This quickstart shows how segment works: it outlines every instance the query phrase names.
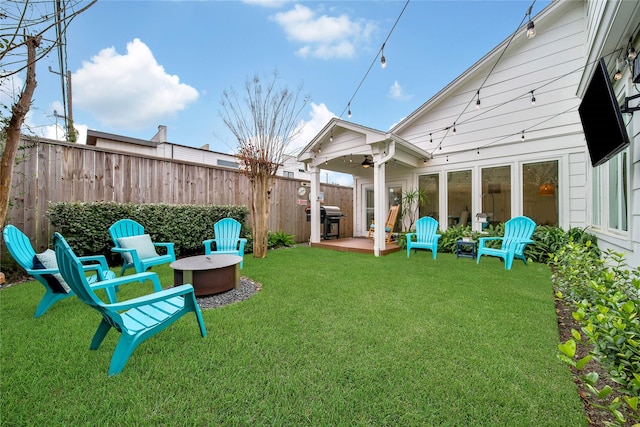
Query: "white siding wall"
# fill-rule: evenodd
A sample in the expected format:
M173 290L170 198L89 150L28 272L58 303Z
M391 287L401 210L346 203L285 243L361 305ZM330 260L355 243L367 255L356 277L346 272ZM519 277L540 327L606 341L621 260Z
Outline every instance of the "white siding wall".
M441 186L446 182L446 172L452 170L471 169L474 193L472 217L481 210L480 172L483 167L509 165L512 169L512 196L517 199L512 202L512 216L522 214L522 208L520 184L522 164L538 161L559 160L560 169L559 184L559 218L561 227L586 226L587 182L586 178L588 155L577 110L580 100L575 94L584 63L584 2L562 2L553 14L536 23L537 36L530 40L521 34L514 39L485 83L482 85L504 46L498 48L424 106L405 126L401 125L396 134L432 154L434 158L418 174L441 172ZM476 93L480 85L481 109L475 109ZM531 105L531 90L535 90L536 106ZM441 206L441 218L447 218L446 206ZM457 133L453 135L451 128L455 120ZM525 141L520 140L525 129Z

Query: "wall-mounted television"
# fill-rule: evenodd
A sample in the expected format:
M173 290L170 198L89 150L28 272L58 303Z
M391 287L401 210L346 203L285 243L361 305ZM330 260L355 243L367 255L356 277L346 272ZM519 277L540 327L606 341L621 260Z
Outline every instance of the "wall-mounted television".
M604 58L601 57L579 107L579 113L591 160L592 166L597 166L605 162L628 146L630 142L618 103L609 76Z

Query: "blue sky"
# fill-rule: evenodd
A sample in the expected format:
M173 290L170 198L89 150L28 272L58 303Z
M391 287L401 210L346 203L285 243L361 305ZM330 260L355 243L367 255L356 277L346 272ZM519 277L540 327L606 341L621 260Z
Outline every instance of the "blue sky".
M304 135L291 147L291 151L301 148L334 116L340 116L361 82L361 86L351 104L352 122L385 131L430 98L516 30L526 14L532 1L410 1L385 46L386 68L375 65L363 81L365 75L405 5L405 1L123 1L101 0L73 22L67 35L67 64L72 74L73 114L76 125L84 137L87 128L147 140L151 139L160 125L167 125L169 142L196 147L208 144L211 150L232 153L236 144L219 116L222 91L232 88L241 90L246 79L256 74L268 80L277 69L280 84L294 89L301 85L311 101L300 118L306 123ZM57 56L51 56L38 63L37 76L38 84L28 122L36 133L50 138L63 137L63 130L57 130L53 110L62 112L59 76L48 71L48 66L59 70ZM536 15L550 1L536 1L531 14Z

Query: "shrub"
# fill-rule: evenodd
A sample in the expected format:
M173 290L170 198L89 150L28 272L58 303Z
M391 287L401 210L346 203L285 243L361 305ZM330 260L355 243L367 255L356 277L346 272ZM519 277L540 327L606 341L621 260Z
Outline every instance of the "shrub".
M625 265L623 254L607 250L601 259L599 250L593 250L591 240L575 242L585 236L581 233L571 233L569 242L553 256L553 263L556 269L553 278L558 290L557 296L563 298L574 308L573 317L580 325L580 331L572 330L573 338L559 345L559 358L582 372L589 360L595 359L618 386L619 396L612 398L613 389L607 385L600 389L596 388L598 373L592 372L581 375L586 387L594 398L604 403L593 403L599 408L609 410L621 426L629 419L640 420L638 405L640 394L640 269L630 269ZM576 361L576 349L578 345L589 347L589 355Z
M244 224L248 216L248 210L246 206L211 205L136 204L132 203L98 202L92 203L60 202L51 204L46 213L53 227L63 235L78 254L103 254L109 258L113 255L110 250L113 245L107 229L117 220L129 218L142 224L153 240L159 242L174 242L177 255L185 255L203 252L202 240L214 237L213 226L217 221L226 217L231 217ZM119 257L111 259L119 261Z
M268 232L268 248L273 249L283 247L287 247L295 245L296 243L293 235L288 234L281 230L282 231L276 232Z

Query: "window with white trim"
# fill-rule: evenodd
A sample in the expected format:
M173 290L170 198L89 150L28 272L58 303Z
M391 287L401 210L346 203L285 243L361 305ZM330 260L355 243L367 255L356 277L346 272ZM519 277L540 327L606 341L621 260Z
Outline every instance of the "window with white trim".
M608 195L609 199L608 226L609 230L628 231L628 176L627 172L628 168L627 164L628 160L628 150L625 150L608 161Z

